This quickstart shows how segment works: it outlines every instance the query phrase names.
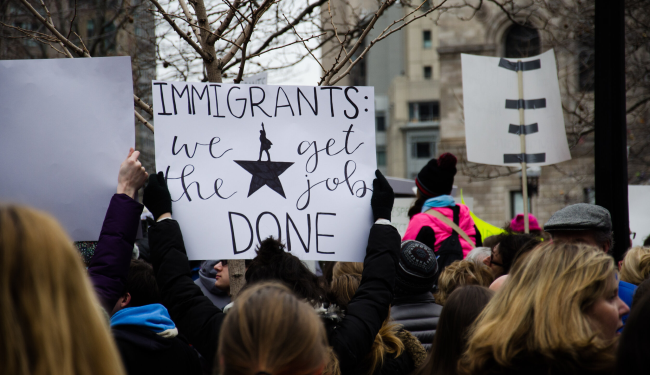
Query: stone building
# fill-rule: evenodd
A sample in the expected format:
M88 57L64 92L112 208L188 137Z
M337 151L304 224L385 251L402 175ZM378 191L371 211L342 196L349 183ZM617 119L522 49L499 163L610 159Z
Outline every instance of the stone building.
M351 76L337 84L374 86L376 99L377 157L379 168L389 176L412 179L428 161L444 152L452 152L458 157L459 162L455 185L462 189L464 197L474 198L473 211L479 218L501 227L523 209L521 175L517 167L507 168L466 162L462 82L460 53L515 58L536 55L554 47L532 23L526 27L514 24L504 12L491 3L484 2L478 12L468 8L452 9L440 14L436 12L411 24L375 45ZM572 160L552 166L529 168L528 175L530 209L543 226L552 213L568 204L593 201L594 171L593 138L587 135L579 138L578 142L570 142ZM593 103L593 87L583 82L588 76L578 60L585 57L567 48L555 49L564 106L574 108L576 93L588 103ZM368 36L370 41L395 19L403 16L409 8L397 4L388 9ZM573 132L572 119L565 115L565 124L569 133ZM323 58L324 66L330 65L335 56L325 54ZM346 15L336 14L335 21L342 22ZM525 13L521 13L518 22L525 23Z

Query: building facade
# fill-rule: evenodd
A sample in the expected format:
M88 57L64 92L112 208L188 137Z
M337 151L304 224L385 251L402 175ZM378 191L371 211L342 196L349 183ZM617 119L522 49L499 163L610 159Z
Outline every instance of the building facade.
M466 160L462 78L460 53L511 58L533 56L555 47L532 23L522 26L527 20L524 13L520 13L517 25L500 9L493 4L484 2L479 11L466 7L452 8L444 12L435 12L414 22L374 46L364 60L362 68L355 71L342 85L361 84L375 87L376 102L377 158L379 168L389 176L412 179L428 161L444 152L452 152L459 160L455 185L461 189L465 198L473 197L473 211L479 218L501 227L523 209L521 173L516 166L508 168L470 163ZM593 160L593 138L587 135L579 138L579 142L570 142L572 160L552 166L528 168L529 208L543 226L552 213L569 204L593 201L594 171ZM568 109L576 106L574 99L576 93L588 103L593 103L592 87L583 84L584 69L580 71L580 56L569 49L556 49L563 103ZM390 7L367 37L371 40L392 21L405 15L409 8L397 4ZM572 132L575 119L566 116L565 123L568 133ZM326 67L332 58L325 55L323 61Z

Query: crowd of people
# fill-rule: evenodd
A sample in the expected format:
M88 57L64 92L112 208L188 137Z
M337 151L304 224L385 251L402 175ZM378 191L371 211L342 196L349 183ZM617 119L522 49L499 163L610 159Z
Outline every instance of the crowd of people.
M172 216L172 201L162 172L149 176L138 160L139 153L132 149L120 167L116 194L111 199L94 253L87 266L56 219L36 210L16 205L0 205L0 373L21 375L148 374L296 375L463 374L637 374L650 366L649 324L646 318L650 312L650 247L632 247L617 265L609 253L613 246L611 217L605 208L587 204L570 205L554 213L542 227L530 214L530 233L524 233L523 215L516 216L500 235L482 239L466 206L456 203L451 195L457 159L448 153L430 161L416 177L417 196L409 212L410 222L403 239L391 224L394 195L388 180L377 170L371 200L374 224L369 231L364 262L323 264L323 274L315 274L277 239L270 237L259 243L254 260L246 260L245 287L232 297L227 259L203 261L194 280L179 224ZM133 250L144 205L155 218L148 228L147 254ZM144 187L143 205L136 200L138 190Z

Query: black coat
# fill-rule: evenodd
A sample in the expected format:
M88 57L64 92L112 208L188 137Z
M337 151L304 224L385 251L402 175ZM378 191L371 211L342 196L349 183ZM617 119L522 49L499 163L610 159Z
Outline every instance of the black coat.
M391 318L396 322L403 325L404 329L410 332L419 339L427 351L430 350L437 327L440 314L442 310L442 306L435 303L433 296L429 291L420 295L396 297L393 302L391 309Z
M400 248L400 236L393 226L374 224L370 231L361 284L349 304L345 318L341 322L325 321L329 342L338 358L342 375L352 374L355 367L369 352L374 340L389 312L389 306L392 300L395 277L396 258ZM175 220L163 220L151 226L149 236L153 264L162 298L162 303L168 310L179 331L185 335L191 343L207 361L209 366L213 365L221 325L225 316L201 291L191 278L187 257L180 228Z
M181 375L188 374L201 375L201 365L198 354L181 336L170 338L163 338L147 328L136 326L121 325L111 328L127 374L132 375Z

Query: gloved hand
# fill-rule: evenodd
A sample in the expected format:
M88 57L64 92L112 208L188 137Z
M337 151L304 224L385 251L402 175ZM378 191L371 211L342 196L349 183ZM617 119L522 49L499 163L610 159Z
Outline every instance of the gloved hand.
M380 171L377 169L375 173L376 177L373 181L373 192L371 200L371 205L373 213L373 217L375 221L378 219L384 219L391 220L391 213L394 201L394 193L392 188L386 179Z
M153 215L156 220L163 214L172 212L172 201L165 179L163 172L158 172L158 174L149 176L149 181L147 185L144 189L143 203Z

